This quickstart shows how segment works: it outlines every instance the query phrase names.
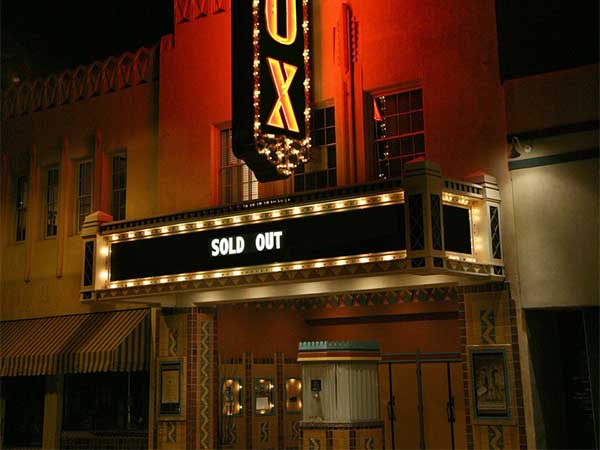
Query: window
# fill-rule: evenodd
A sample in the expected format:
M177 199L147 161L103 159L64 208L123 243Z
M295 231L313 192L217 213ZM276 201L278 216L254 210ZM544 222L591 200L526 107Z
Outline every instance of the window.
M111 200L112 214L114 220L124 220L126 215L126 193L127 171L127 159L126 155L117 155L112 158L112 196Z
M17 179L16 202L16 241L24 241L26 237L26 218L27 208L28 186L28 178L25 176L19 176Z
M396 177L401 175L404 163L414 158L425 155L424 128L422 90L418 89L411 91L374 97L373 107L374 111L374 157L376 164L376 174L378 178L383 179Z
M59 168L51 168L47 170L46 184L45 201L46 218L45 221L45 237L53 237L57 235L57 220L58 206L59 184Z
M3 448L14 448L19 447L40 448L42 444L43 430L44 404L45 377L38 376L34 377L6 377L2 379L4 393L5 397L4 432Z
M250 200L258 198L258 182L253 173L244 162L235 157L232 148L232 129L224 129L220 131L220 172L221 194L221 201L223 204Z
M77 231L81 230L85 217L91 213L92 205L93 173L93 165L91 160L79 162L78 171L78 183L76 208L77 220L76 224L77 226Z
M148 431L148 371L138 371L136 372L119 372L76 374L65 374L63 420L63 429L69 431Z
M299 192L336 186L336 144L335 121L334 107L313 110L311 120L311 143L312 143L309 162L299 165L295 172L294 181L294 188L295 192Z

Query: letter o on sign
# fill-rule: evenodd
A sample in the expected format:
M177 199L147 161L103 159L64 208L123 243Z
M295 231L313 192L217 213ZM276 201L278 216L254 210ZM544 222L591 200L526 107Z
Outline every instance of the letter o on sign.
M265 237L263 233L259 233L256 237L255 243L257 251L263 251L265 247Z

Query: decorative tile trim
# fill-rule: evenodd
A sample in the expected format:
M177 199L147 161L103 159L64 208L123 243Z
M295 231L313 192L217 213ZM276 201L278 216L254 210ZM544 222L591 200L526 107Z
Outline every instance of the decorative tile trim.
M203 449L211 449L211 442L210 401L211 395L210 391L211 381L211 359L212 355L211 340L212 320L198 320L198 326L199 333L198 342L198 357L199 361L198 372L198 378L195 380L198 387L198 409L199 421L197 433L198 437L198 448Z
M203 18L210 15L214 15L225 12L227 7L227 0L174 0L174 6L175 24L181 24Z
M46 78L24 83L11 87L2 93L2 117L5 119L33 113L37 111L46 110L66 104L80 102L96 96L110 93L130 87L150 82L158 78L157 63L157 46L147 48L142 47L134 53L126 52L118 56L112 56L103 61L96 62L57 74L53 74Z
M196 439L197 433L196 426L198 390L197 379L198 381L197 364L198 343L197 338L197 317L195 312L192 308L187 315L186 327L187 341L187 365L186 382L187 386L186 391L187 395L186 402L186 447L191 449L196 447Z
M509 310L510 318L511 340L512 358L514 377L514 381L517 411L516 413L518 424L518 432L519 446L521 450L525 450L527 447L527 437L526 433L523 391L521 372L520 351L518 337L516 310L516 306L509 289Z
M371 293L354 293L336 294L317 297L259 301L255 302L238 303L230 306L249 308L282 309L303 310L325 308L338 308L367 306L390 305L401 303L411 303L444 302L457 303L460 287L450 286L445 287L369 292Z

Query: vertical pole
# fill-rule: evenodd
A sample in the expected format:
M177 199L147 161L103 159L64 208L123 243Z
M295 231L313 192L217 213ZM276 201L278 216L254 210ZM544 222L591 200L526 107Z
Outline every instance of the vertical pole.
M451 444L452 450L456 449L455 448L454 421L455 423L454 404L454 399L452 393L451 379L450 362L446 363L447 372L448 394L448 401L446 406L446 410L449 424L450 424Z
M392 374L392 363L388 363L389 392L388 411L388 416L390 421L391 445L391 449L395 449L395 416L394 405L395 401L393 393Z
M421 369L420 352L421 350L417 349L416 358L416 371L417 377L418 399L418 408L419 430L420 437L419 440L419 449L422 450L426 449L424 419L423 404L422 379Z

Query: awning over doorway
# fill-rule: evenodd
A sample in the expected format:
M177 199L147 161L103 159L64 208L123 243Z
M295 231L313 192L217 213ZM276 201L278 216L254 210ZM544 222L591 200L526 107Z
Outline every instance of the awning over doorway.
M148 368L150 330L149 309L131 310L84 314L0 322L0 376L14 376L47 375L62 373L76 373L143 370Z

